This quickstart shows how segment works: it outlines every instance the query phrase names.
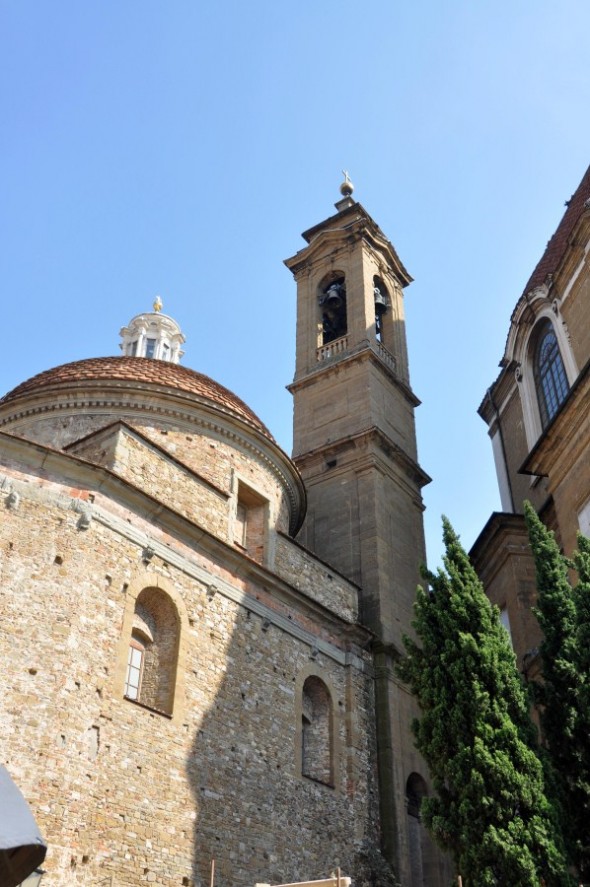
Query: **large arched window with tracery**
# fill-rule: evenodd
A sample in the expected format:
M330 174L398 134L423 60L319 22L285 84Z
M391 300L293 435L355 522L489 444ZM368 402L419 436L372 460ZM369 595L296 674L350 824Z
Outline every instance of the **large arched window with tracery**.
M534 355L534 379L542 427L546 428L567 396L569 388L566 372L555 332L550 321L545 319L541 324L537 333Z

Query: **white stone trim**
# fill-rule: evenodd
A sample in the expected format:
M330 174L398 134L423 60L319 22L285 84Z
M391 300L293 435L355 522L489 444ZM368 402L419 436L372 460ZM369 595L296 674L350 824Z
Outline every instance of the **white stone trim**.
M127 327L123 327L120 332L122 339L120 346L124 356L146 357L147 338L155 340L154 354L150 357L154 359L165 360L172 363L178 363L184 352L180 349L186 340L175 320L167 315L156 312L137 315L131 319ZM132 356L132 345L137 342L136 352ZM168 348L167 356L165 349Z
M500 496L502 509L505 512L513 512L513 507L507 468L504 457L502 442L501 432L498 427L491 437L492 447Z
M583 506L578 513L578 519L579 529L582 534L590 539L590 498Z
M555 333L569 386L573 385L578 375L578 370L570 343L557 301L551 304L546 303L536 312L535 321L520 342L520 347L516 356L520 366L520 374L519 387L525 430L529 451L533 448L543 431L534 376L533 356L530 342L536 333L539 323L545 320L549 320Z

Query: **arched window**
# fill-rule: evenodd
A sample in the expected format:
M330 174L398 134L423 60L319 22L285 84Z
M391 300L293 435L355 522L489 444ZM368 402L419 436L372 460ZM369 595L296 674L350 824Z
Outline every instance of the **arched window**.
M428 863L428 849L425 845L426 841L426 835L420 821L420 809L422 800L427 794L427 787L423 778L417 773L412 773L407 780L406 789L406 799L408 819L408 830L411 876L411 887L422 887L427 882L425 876Z
M320 678L312 675L305 680L302 693L301 756L302 775L319 782L332 786L334 782L333 771L333 730L331 697L328 688Z
M384 282L378 277L374 275L373 282L373 291L375 307L375 331L377 340L384 343L384 323L385 315L390 305L388 294Z
M145 588L138 596L135 603L131 636L129 643L124 694L127 698L160 712L171 715L173 711L180 632L180 623L176 606L167 594L156 588Z
M537 333L534 353L533 370L542 428L546 428L567 396L569 388L568 382L556 335L550 320L545 320L540 325Z
M418 773L412 773L407 780L406 789L406 795L408 815L420 819L420 809L422 800L427 794L427 787L423 778Z
M322 346L347 334L347 316L346 285L344 276L337 272L331 276L321 285L318 300L321 317L322 339Z

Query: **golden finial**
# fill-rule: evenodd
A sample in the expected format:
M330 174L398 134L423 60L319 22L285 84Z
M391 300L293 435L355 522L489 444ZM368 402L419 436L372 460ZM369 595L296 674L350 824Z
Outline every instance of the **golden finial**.
M344 182L340 186L340 191L343 197L349 197L353 194L354 186L349 177L349 174L347 170L343 170Z
M163 304L161 299L159 295L157 295L153 304L153 308L156 313L158 313L162 310Z

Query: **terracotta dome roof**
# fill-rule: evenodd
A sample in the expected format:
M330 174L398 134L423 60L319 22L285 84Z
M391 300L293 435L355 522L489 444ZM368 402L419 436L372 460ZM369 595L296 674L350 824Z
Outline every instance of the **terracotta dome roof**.
M175 363L139 357L106 357L87 359L65 364L43 372L23 382L0 399L0 406L43 390L74 386L80 383L106 381L138 383L173 389L196 397L225 412L233 414L273 440L272 436L266 427L244 402L229 390L205 375Z

